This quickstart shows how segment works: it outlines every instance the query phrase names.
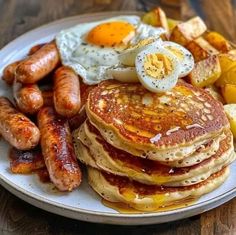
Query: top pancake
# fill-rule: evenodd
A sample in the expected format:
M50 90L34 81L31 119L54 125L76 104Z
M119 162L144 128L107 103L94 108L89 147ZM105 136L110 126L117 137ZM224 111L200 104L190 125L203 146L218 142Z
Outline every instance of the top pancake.
M90 92L86 108L87 114L91 122L100 130L104 137L109 142L113 141L108 139L100 129L104 129L111 132L120 140L126 143L141 149L145 146L155 147L157 149L163 149L177 147L185 145L189 145L194 142L208 138L215 135L229 125L221 103L212 98L208 93L203 90L192 86L180 80L175 87L170 91L160 94L152 93L145 89L142 85L137 83L133 84L126 84L110 80L101 83Z

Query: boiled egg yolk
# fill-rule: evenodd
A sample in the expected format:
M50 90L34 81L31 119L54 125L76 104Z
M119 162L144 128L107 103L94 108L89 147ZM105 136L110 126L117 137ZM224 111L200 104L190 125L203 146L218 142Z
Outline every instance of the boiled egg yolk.
M144 70L146 74L156 79L161 79L165 77L170 74L173 69L173 66L171 60L166 55L158 53L154 53L156 54L150 54L146 55L144 62Z
M91 30L88 34L86 40L89 43L94 44L100 46L112 47L117 46L124 44L127 44L135 35L135 30L134 26L126 22L118 21L114 22L109 22L101 24L98 25Z

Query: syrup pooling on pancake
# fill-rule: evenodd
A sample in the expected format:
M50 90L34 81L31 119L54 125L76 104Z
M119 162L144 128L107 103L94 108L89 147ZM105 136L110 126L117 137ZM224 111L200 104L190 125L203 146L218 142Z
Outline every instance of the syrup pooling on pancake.
M228 131L227 137L220 142L220 146L216 153L207 159L200 163L190 167L180 167L182 168L174 167L169 167L160 163L160 162L142 158L139 158L128 153L122 150L118 149L107 143L93 125L86 121L86 127L88 127L89 131L96 135L96 141L100 143L105 151L113 160L117 161L122 165L128 168L133 168L138 171L148 174L157 174L170 176L171 175L180 175L188 172L193 169L197 168L201 165L202 166L208 163L214 159L220 158L222 154L230 149L232 150L232 135Z
M229 168L227 167L216 173L212 175L206 180L198 184L190 186L180 187L176 187L150 186L133 181L132 181L127 178L105 173L89 167L88 170L88 174L89 182L92 187L100 196L109 201L114 202L121 202L126 204L135 209L142 211L154 211L161 207L165 207L178 201L189 197L198 198L203 195L210 192L218 187L225 181L229 174Z
M105 81L90 92L87 105L87 114L90 119L99 129L105 139L109 142L109 140L101 131L102 128L107 129L111 129L114 135L130 146L142 149L148 146L157 150L172 148L208 138L220 132L229 125L221 104L212 98L209 94L202 90L180 81L171 91L161 94L156 94L149 92L139 84L123 84L113 81Z
M191 167L181 167L183 168L168 167L156 161L153 161L136 157L122 150L115 148L106 142L104 140L96 129L91 124L85 123L81 126L79 133L75 139L79 137L80 141L84 144L76 147L79 159L86 164L111 173L117 175L125 176L146 184L160 184L174 186L179 186L195 184L204 180L212 174L218 171L233 161L235 157L233 153L232 140L230 132L227 134L227 138L221 141L220 149L206 160ZM94 166L93 160L98 165Z

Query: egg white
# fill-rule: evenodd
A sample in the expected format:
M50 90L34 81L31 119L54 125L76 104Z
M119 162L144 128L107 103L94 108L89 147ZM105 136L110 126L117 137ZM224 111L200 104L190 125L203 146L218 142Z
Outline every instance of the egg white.
M56 42L60 55L63 65L71 67L78 75L82 77L84 83L91 85L96 84L104 80L113 78L111 73L107 72L107 69L119 65L119 59L118 57L121 51L126 48L104 47L98 46L87 43L85 40L86 35L95 27L100 24L108 22L121 21L127 22L133 25L135 29L135 36L131 39L130 43L131 45L136 43L140 40L149 37L159 35L166 32L161 28L152 27L141 22L140 16L120 16L104 20L89 23L79 24L71 28L61 31L56 37Z

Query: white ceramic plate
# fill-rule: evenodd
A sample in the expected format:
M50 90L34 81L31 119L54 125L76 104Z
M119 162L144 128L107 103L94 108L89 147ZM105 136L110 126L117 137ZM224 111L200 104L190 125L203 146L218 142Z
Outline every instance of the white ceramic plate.
M102 223L129 225L151 224L167 222L192 216L214 208L233 198L236 194L236 185L235 181L236 175L236 161L231 167L231 174L227 181L219 188L213 192L201 197L194 205L181 209L165 212L142 214L121 214L111 209L106 207L101 203L101 199L89 186L85 178L80 188L70 193L60 193L54 190L52 185L40 183L37 176L33 175L14 175L9 170L8 150L9 146L6 142L0 140L0 183L7 189L18 197L33 205L53 213L80 220ZM126 14L141 14L136 12L102 12L104 13L88 14L62 19L36 29L25 34L13 41L3 48L0 52L0 76L4 67L8 64L25 56L30 48L36 44L50 41L60 30L67 28L79 23L99 20L117 15ZM9 96L11 91L0 81L0 95Z

